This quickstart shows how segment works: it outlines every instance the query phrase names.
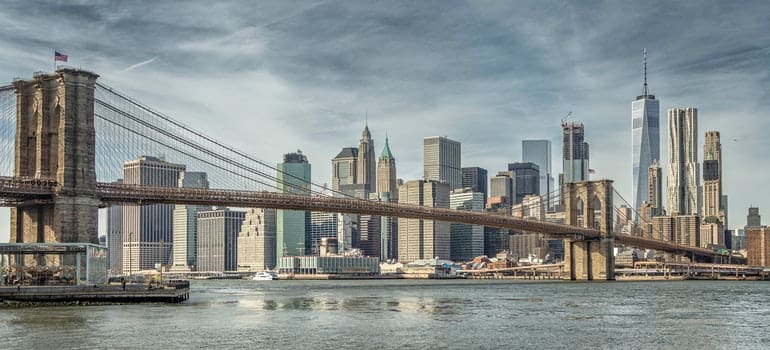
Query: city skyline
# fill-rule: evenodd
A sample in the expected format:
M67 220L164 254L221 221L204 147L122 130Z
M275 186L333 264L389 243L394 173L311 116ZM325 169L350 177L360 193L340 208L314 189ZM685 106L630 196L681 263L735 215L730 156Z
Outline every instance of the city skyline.
M723 135L724 193L729 194L733 227L744 221L742 214L748 206L770 207L770 200L755 194L761 185L765 140L759 133L765 124L767 72L762 65L770 43L763 35L762 9L743 5L712 7L699 4L607 4L590 9L570 4L517 5L515 11L503 4L466 5L442 10L441 21L425 21L437 5L383 8L357 4L319 3L300 9L281 5L265 5L257 11L244 11L223 5L212 9L192 9L177 21L168 7L149 14L128 3L117 12L93 6L57 5L35 17L24 16L26 6L9 4L1 16L10 25L7 37L0 39L0 73L7 81L40 70L50 70L53 47L69 55L69 64L98 72L105 81L197 129L211 130L212 135L275 165L286 150L303 149L316 161L314 182L328 183L329 161L342 145L332 140L358 135L368 116L375 145L388 133L394 153L399 155L399 176L405 180L422 178L420 145L424 136L446 135L463 143L463 166L477 166L494 171L521 158L520 139L550 139L559 157L559 119L569 111L575 111L570 120L584 122L592 151L591 167L601 176L615 180L619 191L630 201L628 100L639 91L639 55L646 46L653 61L654 89L663 110L688 104L700 110L700 130L719 130ZM228 25L215 23L210 12L227 12L236 19ZM647 35L615 37L620 26L638 28ZM471 13L471 25L454 28L454 17L465 11ZM107 39L99 46L85 33L98 27ZM348 15L346 23L334 22L332 14L341 9ZM718 18L732 24L729 30L709 25ZM251 137L256 127L271 138L262 140ZM424 122L410 129L398 129L415 118ZM420 30L399 31L399 20ZM0 223L0 238L7 238L7 221ZM315 32L311 42L302 41L309 28ZM235 123L245 125L236 130L217 127ZM697 8L700 17L682 16ZM395 47L382 53L382 41ZM667 26L651 26L652 21L667 21ZM741 127L747 122L757 126L748 131ZM141 37L145 45L138 46L132 37ZM571 20L561 21L559 16L571 13ZM155 28L159 35L142 35ZM24 30L32 26L49 31ZM344 35L352 35L348 41L339 42ZM739 171L751 164L752 172ZM42 24L60 22L56 28ZM679 55L684 47L691 54ZM261 13L251 17L239 13ZM470 49L477 55L462 54Z

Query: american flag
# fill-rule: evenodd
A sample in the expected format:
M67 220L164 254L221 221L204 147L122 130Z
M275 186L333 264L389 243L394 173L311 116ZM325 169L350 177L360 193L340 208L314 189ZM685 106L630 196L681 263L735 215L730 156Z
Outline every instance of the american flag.
M595 169L589 169L589 174L596 174L596 173Z
M63 54L57 51L55 51L55 61L60 61L67 62L68 60L68 55Z

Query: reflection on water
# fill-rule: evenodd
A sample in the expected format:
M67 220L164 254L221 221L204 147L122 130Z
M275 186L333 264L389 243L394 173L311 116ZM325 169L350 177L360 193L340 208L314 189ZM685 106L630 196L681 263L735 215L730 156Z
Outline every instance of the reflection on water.
M770 301L767 297L768 285L761 282L710 282L612 283L521 283L505 281L279 281L264 283L248 281L194 281L191 301L181 305L163 304L73 307L7 308L0 310L0 335L4 348L349 348L359 349L380 348L596 348L656 347L671 348L710 348L713 344L734 345L744 348L762 348L770 345L770 335L763 330L770 321Z

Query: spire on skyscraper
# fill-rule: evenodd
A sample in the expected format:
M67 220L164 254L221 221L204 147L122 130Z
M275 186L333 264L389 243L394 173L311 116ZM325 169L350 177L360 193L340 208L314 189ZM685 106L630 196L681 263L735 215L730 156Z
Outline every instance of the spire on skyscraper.
M641 96L645 98L652 95L649 94L649 92L647 80L647 52L646 47L643 51L643 72L644 70L643 79L643 92ZM654 99L654 95L650 98Z

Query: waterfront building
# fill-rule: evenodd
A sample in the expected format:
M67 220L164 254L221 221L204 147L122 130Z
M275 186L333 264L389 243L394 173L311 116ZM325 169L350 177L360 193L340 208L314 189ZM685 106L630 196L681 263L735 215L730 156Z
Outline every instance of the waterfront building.
M632 133L632 204L634 209L638 210L645 201L652 203L654 207L660 209L661 205L657 207L650 196L649 187L649 176L648 169L656 162L660 160L659 102L649 91L647 81L646 48L644 54L644 80L642 92L632 103L631 119Z
M379 259L374 257L354 256L285 256L280 259L278 266L278 273L288 275L347 275L370 276L380 274L380 264Z
M309 249L306 239L310 218L309 212L292 210L278 210L276 220L276 259L286 255L306 255ZM311 166L306 156L299 149L296 153L289 153L284 155L283 162L277 165L278 192L299 195L310 195Z
M770 229L766 226L754 226L746 229L746 238L747 242L746 244L748 265L753 266L770 266Z
M668 110L668 154L669 164L667 182L668 180L668 211L670 215L698 215L700 211L699 191L700 169L697 162L698 156L697 147L698 143L697 132L697 108L686 107L688 108L676 108Z
M377 180L376 173L376 166L377 158L375 158L374 143L367 125L366 125L362 133L358 150L358 167L356 177L357 182L355 183L363 184L366 189L369 193L376 193Z
M356 184L357 182L358 155L359 151L358 148L352 147L344 147L332 161L332 187L333 191L340 191L341 186Z
M510 173L513 180L513 202L510 204L517 204L521 203L524 197L528 195L540 195L540 173L539 166L534 163L528 162L526 163L512 163L508 164L508 170Z
M251 208L246 211L242 225L237 238L237 269L243 271L263 271L273 269L276 265L276 218L277 214L275 209Z
M488 192L488 176L487 170L479 167L465 167L461 168L462 178L462 188L471 188L473 192L479 192L483 194L483 200L485 204L487 202Z
M449 185L450 190L462 187L461 166L461 146L460 142L452 140L446 137L435 136L424 138L424 180L443 182Z
M522 140L522 162L527 162L536 164L539 169L539 193L545 202L547 211L553 207L553 201L556 196L552 193L555 189L554 184L554 179L552 171L552 153L550 140Z
M563 158L563 183L569 183L589 180L589 146L585 139L585 131L582 123L569 123L563 122L562 125L563 136L562 134L563 148L562 152Z
M722 164L720 134L718 131L707 131L705 135L703 168L703 192L702 197L703 201L702 214L704 218L714 217L723 223L724 212L722 202Z
M662 170L657 161L653 161L653 163L649 166L648 170L647 183L648 187L647 202L650 206L649 211L650 218L651 217L664 215L662 189ZM641 208L634 208L638 210Z
M398 261L407 262L422 259L428 259L436 257L449 258L450 252L450 228L449 223L440 221L398 218ZM425 206L426 207L449 208L449 185L443 182L420 180L414 180L407 182L399 188L399 203Z
M141 206L123 206L122 220L123 226L123 274L130 274L147 269L154 269L156 263L165 266L170 264L172 256L173 228L173 214L174 204L154 204ZM165 162L160 158L148 156L143 156L136 159L124 162L124 184L160 187L177 187L180 173L186 170L184 165Z
M197 223L197 233L196 246L197 250L196 259L196 269L199 271L209 271L213 272L232 271L237 270L237 244L238 234L242 227L246 212L240 211L236 211L228 209L215 209L217 210L199 211L196 213Z
M488 201L494 197L498 197L501 198L501 204L509 207L513 204L514 192L515 187L513 174L508 171L501 171L494 177L490 179L490 192Z
M450 260L457 261L469 261L478 256L483 255L484 251L484 226L450 223ZM478 192L474 192L472 188L465 188L452 190L449 196L450 209L471 211L478 212L482 212L485 206L483 193Z
M211 207L190 205L175 205L173 213L173 262L171 270L181 272L188 272L194 269L196 258L196 248L197 225L196 212L204 210L210 210ZM185 171L180 172L178 186L184 188L209 188L209 181L205 172L191 172Z

